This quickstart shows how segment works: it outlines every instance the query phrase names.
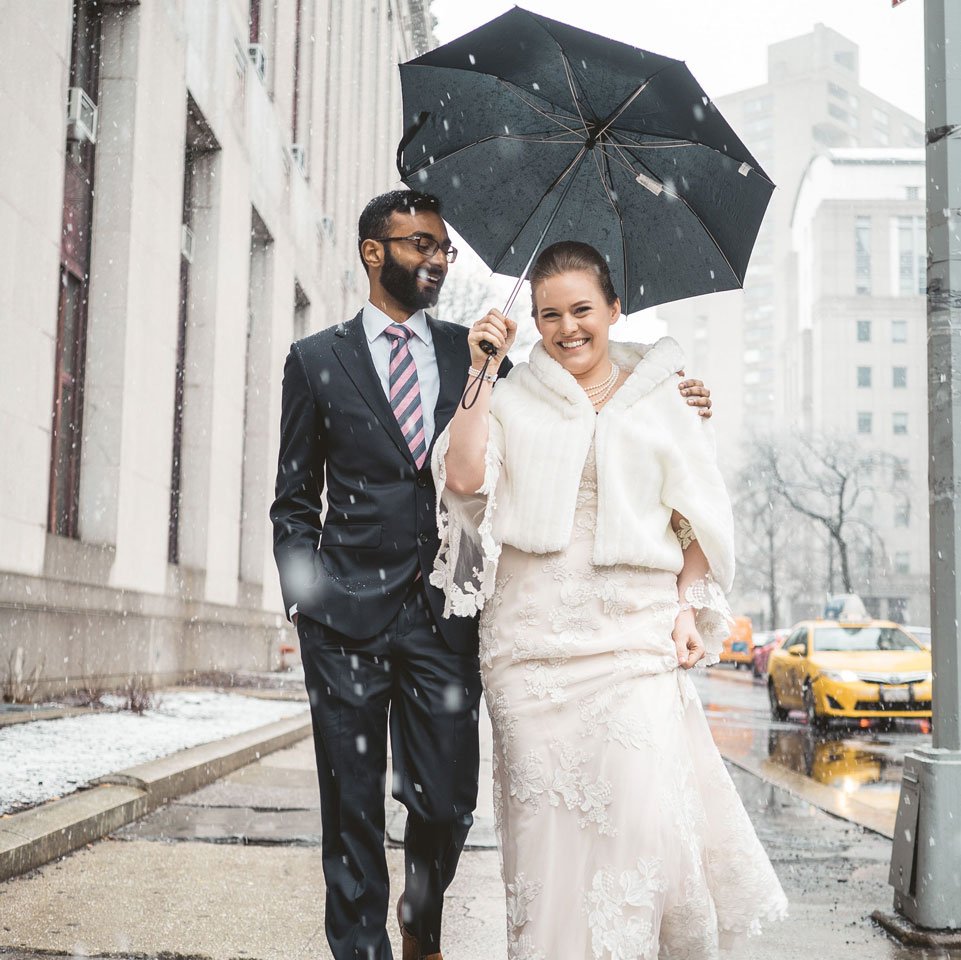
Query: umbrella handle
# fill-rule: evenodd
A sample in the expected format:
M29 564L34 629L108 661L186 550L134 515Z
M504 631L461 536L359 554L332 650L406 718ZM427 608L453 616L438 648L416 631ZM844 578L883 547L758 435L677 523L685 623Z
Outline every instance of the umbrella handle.
M401 140L398 145L396 156L396 166L402 181L406 175L403 166L403 152L420 131L432 114L428 111L422 111L416 118L411 125L407 127Z

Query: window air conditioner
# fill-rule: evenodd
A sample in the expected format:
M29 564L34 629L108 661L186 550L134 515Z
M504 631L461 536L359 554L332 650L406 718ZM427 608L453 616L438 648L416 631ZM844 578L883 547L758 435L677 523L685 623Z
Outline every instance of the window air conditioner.
M72 141L96 143L96 137L98 114L98 108L82 88L72 87L68 89L67 108L67 139Z
M302 174L306 174L306 150L304 146L300 144L293 144L290 149L291 158L293 162L298 168Z
M189 263L193 263L194 253L194 246L195 240L193 230L186 224L182 224L181 249L181 253L184 259Z
M262 81L265 79L266 71L266 54L263 45L256 43L254 44L249 44L247 50L248 56L253 64L256 71Z

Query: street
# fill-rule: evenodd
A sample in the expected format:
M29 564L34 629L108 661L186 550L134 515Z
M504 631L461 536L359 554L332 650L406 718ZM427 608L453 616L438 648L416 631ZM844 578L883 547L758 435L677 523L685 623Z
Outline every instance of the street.
M801 713L792 713L788 722L773 721L770 716L765 681L753 678L750 673L720 664L703 673L699 671L694 676L718 747L727 760L796 792L817 805L892 837L900 789L903 757L909 750L921 745L930 745L929 725L913 721L896 721L888 730L875 726L861 730L856 721L831 726L816 734L808 729Z
M319 850L320 822L312 744L309 739L261 759L67 857L0 885L0 957L11 960L84 956L123 960L164 957L266 960L329 957L323 933L323 885ZM746 960L789 960L819 952L852 960L960 960L960 953L906 948L889 939L869 918L874 909L890 910L892 893L887 881L891 844L883 835L819 811L832 805L893 825L901 755L924 734L850 732L812 740L801 722L780 724L769 721L764 684L726 666L695 675L720 750L790 900L790 917L733 955ZM492 830L489 725L482 719L482 769L477 821L446 902L444 952L448 960L485 960L505 957L504 900ZM388 864L395 893L402 875L403 810L388 799Z

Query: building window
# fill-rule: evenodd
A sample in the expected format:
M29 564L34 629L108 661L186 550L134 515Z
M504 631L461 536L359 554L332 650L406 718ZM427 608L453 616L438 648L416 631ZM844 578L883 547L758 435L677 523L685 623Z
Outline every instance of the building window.
M310 313L310 301L299 282L295 281L294 296L294 319L293 324L294 340L301 340L309 334Z
M857 369L857 386L861 388L869 388L872 384L872 372L871 367L865 366L859 366Z
M857 216L855 222L855 281L856 293L860 295L871 295L871 218L866 216Z
M168 512L168 562L175 565L180 562L180 533L182 508L183 442L185 387L187 372L190 282L192 264L194 257L195 196L197 183L203 174L204 157L220 148L217 141L192 97L188 95L183 184L179 301L177 319L177 342L169 507Z
M828 103L828 113L834 118L843 122L848 126L852 128L857 128L858 124L858 120L857 116L832 103Z
M182 474L182 460L186 359L186 343L188 328L188 311L190 268L193 251L182 240L192 236L192 202L195 171L194 158L188 145L184 160L183 198L182 209L182 231L177 328L177 343L170 490L168 518L168 563L179 564L179 544Z
M834 54L834 61L843 68L855 72L857 63L856 56L856 51L849 51L836 51Z
M895 412L893 415L893 433L899 435L905 435L908 431L908 414L905 412Z
M910 573L910 553L907 551L897 551L894 556L894 567L895 573L902 575L906 575Z
M751 99L745 101L743 106L744 114L748 116L754 114L766 112L771 108L772 101L770 95Z
M927 269L924 219L919 216L902 216L896 218L897 248L898 253L896 287L900 296L911 296L926 293L926 275Z
M907 343L907 321L903 320L894 320L892 323L892 343Z
M301 93L301 64L303 17L303 0L295 0L294 10L295 14L294 31L293 70L292 111L291 128L291 143L301 145L299 134L299 116Z
M888 605L888 619L896 623L902 624L907 622L908 605L908 601L906 597L889 597L887 601Z
M894 514L894 527L910 527L910 516L911 514L910 501L906 499L903 502L896 504Z
M871 434L873 426L873 417L871 412L860 411L857 415L857 432L860 434Z
M921 146L924 142L923 136L919 131L912 127L904 123L902 131L906 146Z
M91 236L94 186L95 144L88 139L67 139L62 214L60 287L59 295L51 437L51 456L48 513L48 529L59 536L79 537L79 496L87 314L91 258ZM75 0L73 7L69 87L80 87L95 104L99 103L99 66L102 25L102 5L95 0Z
M905 186L905 199L910 200L921 200L920 191L920 187L916 186Z
M848 97L848 92L844 87L832 82L828 82L828 90L831 96L832 96L847 103Z
M857 338L858 342L870 342L871 338L871 320L857 320Z
M893 368L892 386L895 388L907 388L907 367L901 366L897 366Z

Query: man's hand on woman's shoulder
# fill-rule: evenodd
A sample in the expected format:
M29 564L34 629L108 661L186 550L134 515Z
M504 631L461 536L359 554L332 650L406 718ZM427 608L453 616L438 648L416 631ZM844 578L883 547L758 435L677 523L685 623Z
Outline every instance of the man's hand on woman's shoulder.
M689 405L695 407L699 415L705 419L712 418L712 409L711 392L700 379L682 379L678 386L679 391ZM683 378L686 374L681 369L678 374Z

